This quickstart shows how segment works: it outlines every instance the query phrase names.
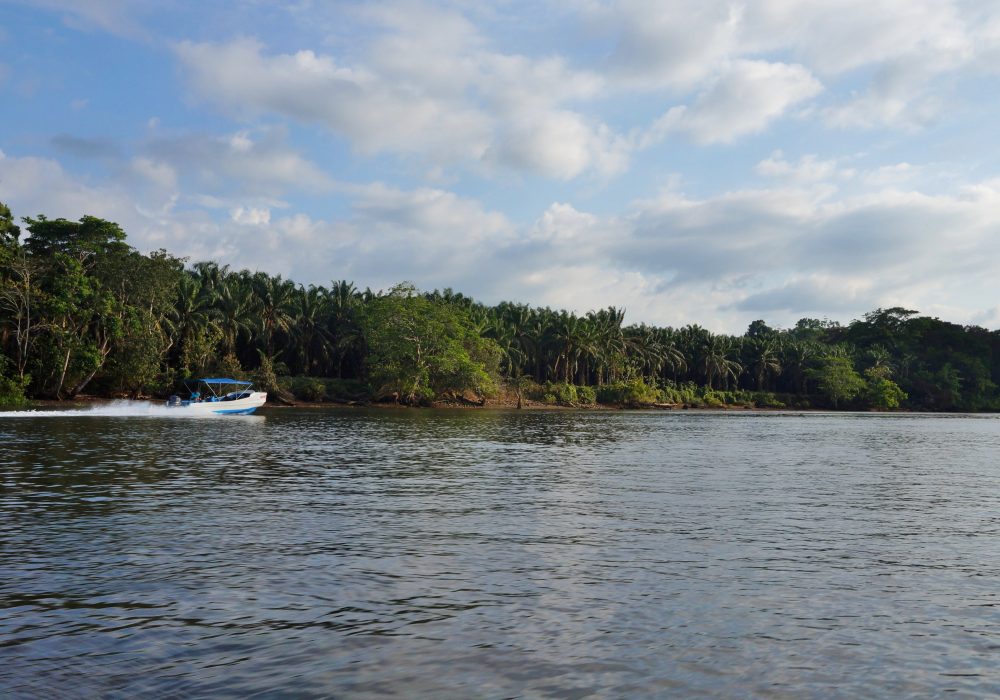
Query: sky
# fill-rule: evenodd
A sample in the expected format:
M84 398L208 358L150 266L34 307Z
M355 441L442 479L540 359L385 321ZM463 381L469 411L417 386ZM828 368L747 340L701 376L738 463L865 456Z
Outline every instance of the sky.
M121 223L132 246L285 276L305 285L349 279L361 288L384 289L406 280L425 290L451 288L491 305L505 300L583 312L612 305L626 310L626 322L679 326L694 322L717 332L742 332L755 318L785 328L804 317L849 321L879 307L902 306L955 322L1000 329L1000 0L744 0L569 0L551 3L462 0L431 2L105 0L0 0L0 198L17 216L102 217Z

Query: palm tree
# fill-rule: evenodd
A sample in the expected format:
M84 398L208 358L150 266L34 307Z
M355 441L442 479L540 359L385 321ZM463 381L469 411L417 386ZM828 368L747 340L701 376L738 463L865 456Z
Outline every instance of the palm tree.
M679 350L688 361L685 373L685 379L695 381L702 377L705 364L704 360L705 350L711 335L707 330L695 324L691 324L680 329L676 333L676 341Z
M317 359L326 359L331 349L327 320L329 313L329 299L327 290L312 285L307 289L299 288L293 331L301 357L304 375L310 375Z
M575 372L578 359L585 346L587 339L583 321L575 315L562 311L549 329L548 339L555 352L555 361L552 367L552 375L558 379L561 365L565 382L570 383Z
M190 356L198 338L208 332L216 329L215 315L210 296L206 294L199 279L190 273L185 273L179 280L177 288L177 296L172 314L168 318L168 322L176 337L176 345L182 364L187 365L194 361L201 366L207 358L194 358Z
M598 348L595 357L596 380L598 385L602 385L606 381L615 381L627 362L627 347L622 327L625 311L609 306L608 308L588 313L588 319L594 327L597 335Z
M536 381L540 382L545 379L543 370L548 366L547 357L548 352L547 341L549 334L549 328L552 318L552 313L549 309L537 310L523 331L526 344L531 348L531 359L530 363L533 369L533 376Z
M778 343L774 337L758 336L744 340L744 348L747 361L746 366L754 375L757 391L763 391L768 377L781 373L781 365L779 360Z
M742 368L739 363L731 358L733 350L733 344L731 338L721 335L708 334L701 357L702 369L706 378L706 386L710 389L714 389L714 379L718 377L722 380L722 389L728 389L730 379L737 380Z
M631 363L634 368L643 379L655 382L655 378L659 375L663 362L663 353L654 329L644 324L636 326L631 326L625 330L625 338Z
M230 275L229 265L220 266L216 263L211 261L203 261L192 264L194 272L206 294L210 296L216 295L227 279Z
M780 350L781 364L793 391L800 394L806 394L807 371L818 354L816 344L812 341L793 340L783 343Z
M868 349L867 355L871 365L871 368L876 374L887 378L892 376L894 368L891 356L888 350L882 344L876 344Z
M327 332L335 362L336 377L343 378L344 363L347 358L354 355L360 358L362 345L362 336L357 316L358 311L366 300L375 297L369 288L363 294L357 290L353 283L343 280L333 282L327 294ZM362 360L358 359L359 366Z
M671 379L676 382L677 378L677 372L686 370L688 365L687 360L678 345L675 331L671 328L661 328L656 330L658 335L658 340L662 355L662 366L665 378L665 370L669 367L671 374Z
M526 305L503 304L498 308L499 314L503 321L511 330L515 355L518 359L516 373L512 371L512 376L520 376L526 374L529 367L535 367L535 356L541 350L532 332L532 324L535 320L535 313Z
M515 330L512 326L507 324L495 313L487 317L485 326L481 329L481 335L494 341L501 351L501 372L508 377L515 377L518 369L523 361L523 354L517 339Z
M253 278L253 290L259 305L259 329L267 357L273 360L275 353L275 336L280 332L288 332L293 322L294 302L296 288L293 282L283 280L280 275L272 277L264 273L257 273Z
M216 289L214 304L216 310L219 328L222 332L222 349L228 354L234 354L240 337L250 339L254 327L255 305L256 300L250 287L236 276L228 276Z

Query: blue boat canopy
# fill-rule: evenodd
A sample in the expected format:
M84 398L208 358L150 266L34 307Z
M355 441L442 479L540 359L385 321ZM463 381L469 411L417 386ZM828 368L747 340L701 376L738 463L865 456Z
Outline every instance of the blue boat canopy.
M195 381L203 382L209 384L229 384L245 386L249 386L253 383L249 381L236 380L229 378L202 378Z

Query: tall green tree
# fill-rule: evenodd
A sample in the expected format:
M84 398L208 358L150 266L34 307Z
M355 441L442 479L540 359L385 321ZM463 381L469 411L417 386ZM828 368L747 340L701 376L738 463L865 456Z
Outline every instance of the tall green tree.
M259 335L262 341L263 349L267 356L273 361L275 357L276 343L279 334L287 334L292 326L295 306L295 294L296 288L294 283L283 279L280 275L272 277L264 273L257 273L253 278L253 290L257 300L257 308L259 324Z
M845 402L853 400L865 389L865 382L855 370L851 361L848 357L837 355L830 355L822 359L818 367L810 371L810 376L816 381L822 394L826 396L835 409Z
M8 206L0 201L0 265L4 264L14 255L19 243L20 231L20 227L16 225L14 218Z
M362 320L363 333L368 350L368 371L375 393L381 396L392 396L405 403L414 404L427 402L442 393L472 391L482 395L494 391L500 353L494 342L477 334L467 313L455 304L436 302L416 293L412 285L397 285L393 289L365 304Z

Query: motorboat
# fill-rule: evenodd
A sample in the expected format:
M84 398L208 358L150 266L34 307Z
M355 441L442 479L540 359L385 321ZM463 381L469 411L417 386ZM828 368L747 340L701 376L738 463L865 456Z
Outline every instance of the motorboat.
M190 393L189 398L184 399L177 395L170 396L166 403L167 407L199 414L250 414L266 403L267 393L254 391L252 382L225 378L203 378L184 383Z

